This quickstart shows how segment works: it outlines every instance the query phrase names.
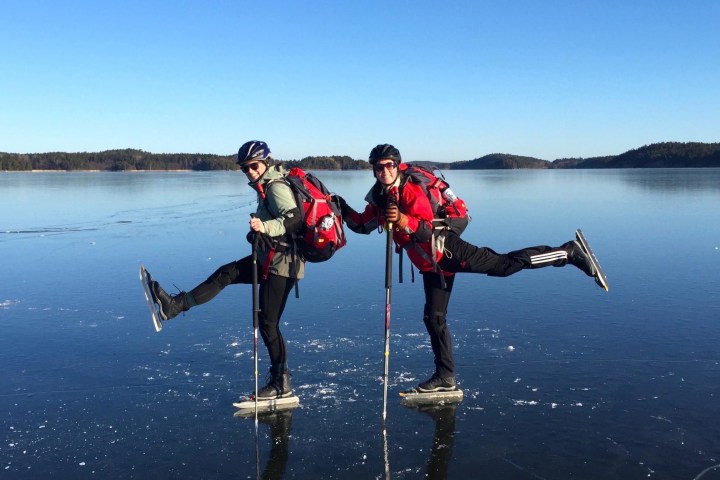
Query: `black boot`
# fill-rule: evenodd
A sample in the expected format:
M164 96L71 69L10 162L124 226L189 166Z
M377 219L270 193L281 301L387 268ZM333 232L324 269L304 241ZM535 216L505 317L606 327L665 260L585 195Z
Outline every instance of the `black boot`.
M424 393L432 392L451 391L456 390L456 382L454 376L449 376L443 377L436 373L431 376L431 378L426 381L419 384L417 390Z
M591 277L595 277L596 271L589 257L585 252L577 241L571 241L564 244L561 248L567 251L568 255L568 263L569 263L581 270L587 275Z
M289 370L282 373L270 373L270 379L265 387L261 388L257 395L258 400L267 400L286 397L292 395Z
M181 292L177 295L171 296L155 281L151 281L150 287L155 300L159 307L159 313L161 320L166 321L175 317L180 313L189 310L190 306L188 300L186 292Z

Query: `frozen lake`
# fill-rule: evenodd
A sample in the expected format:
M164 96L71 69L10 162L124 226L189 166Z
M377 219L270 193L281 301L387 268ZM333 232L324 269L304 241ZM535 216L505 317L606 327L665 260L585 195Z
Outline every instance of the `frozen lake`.
M396 394L432 374L432 356L422 320L422 281L410 282L409 262L405 259L405 283L393 286L387 455L381 433L384 314L384 235L349 235L349 245L327 264L310 265L298 299L290 298L281 325L288 344L294 387L302 406L289 414L265 418L256 443L254 421L234 417L232 403L254 388L250 287L233 285L212 301L168 323L159 335L152 326L136 271L142 262L165 287L192 288L221 265L250 253L245 233L255 198L241 173L0 173L0 254L3 264L0 279L0 478L270 478L405 479L426 478L559 479L720 479L720 169L680 170L446 171L454 191L468 202L473 220L463 237L501 252L537 244L561 245L582 227L610 279L609 294L574 268L524 271L505 279L459 274L448 313L463 401L459 406L423 411L402 407ZM325 183L358 210L374 178L367 172L316 172ZM267 355L261 344L260 371L267 371Z

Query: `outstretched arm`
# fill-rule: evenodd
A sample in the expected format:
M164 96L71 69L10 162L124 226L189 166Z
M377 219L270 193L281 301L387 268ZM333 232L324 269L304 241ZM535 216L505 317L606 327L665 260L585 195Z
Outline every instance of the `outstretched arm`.
M368 234L377 229L379 222L378 208L368 202L362 214L359 213L347 204L343 197L337 196L342 209L342 213L343 219L346 224L353 232L363 234Z

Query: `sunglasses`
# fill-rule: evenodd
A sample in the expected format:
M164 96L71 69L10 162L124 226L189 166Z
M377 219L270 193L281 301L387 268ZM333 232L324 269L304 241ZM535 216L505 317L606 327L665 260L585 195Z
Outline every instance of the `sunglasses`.
M396 162L392 161L390 162L385 163L379 164L381 163L375 164L373 168L375 172L381 172L386 169L391 170L397 168L398 164Z
M259 167L260 162L252 162L254 163L247 164L240 167L243 173L247 173L251 170L256 171L260 168Z

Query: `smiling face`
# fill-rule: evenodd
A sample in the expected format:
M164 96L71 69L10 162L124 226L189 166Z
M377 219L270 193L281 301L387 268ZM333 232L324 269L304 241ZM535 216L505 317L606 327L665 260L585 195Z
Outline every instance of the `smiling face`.
M377 181L384 185L391 185L396 179L398 175L398 164L394 161L390 159L382 159L373 165L373 168Z
M267 164L261 161L255 161L242 165L241 170L246 174L248 179L252 182L255 182L260 179L267 169Z

